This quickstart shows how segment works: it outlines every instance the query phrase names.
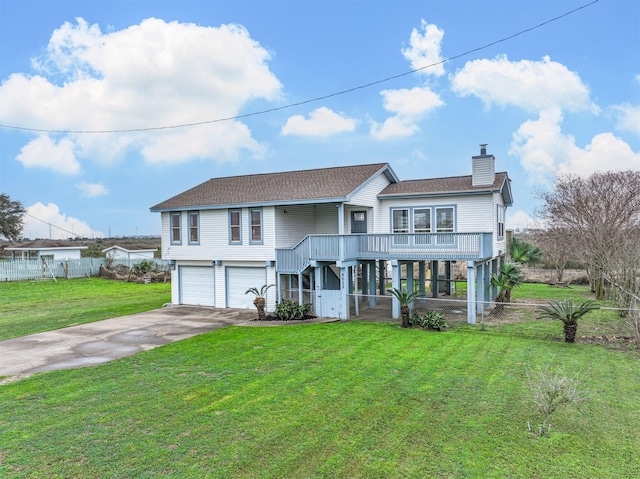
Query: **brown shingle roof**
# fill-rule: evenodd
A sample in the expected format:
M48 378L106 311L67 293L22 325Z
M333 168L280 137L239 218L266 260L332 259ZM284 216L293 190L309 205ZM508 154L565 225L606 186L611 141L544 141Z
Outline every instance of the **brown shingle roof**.
M306 202L317 200L345 199L365 182L381 171L390 166L386 163L373 164L262 174L215 178L209 180L152 207L152 211L223 205L248 205L288 203L295 201Z
M379 198L399 196L418 196L449 193L472 192L497 191L501 189L507 177L507 172L495 173L495 179L493 185L479 186L472 186L472 175L453 177L412 180L402 181L388 185L378 196Z

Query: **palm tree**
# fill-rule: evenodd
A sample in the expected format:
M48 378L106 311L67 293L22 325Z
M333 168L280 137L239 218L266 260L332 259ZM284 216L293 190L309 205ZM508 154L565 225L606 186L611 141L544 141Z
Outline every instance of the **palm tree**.
M265 299L265 295L269 288L273 287L275 285L273 284L268 285L264 284L260 289L254 287L249 289L245 291L245 295L250 293L256 296L253 302L257 309L258 313L258 321L266 321L265 306L266 302Z
M570 343L574 343L579 319L590 311L599 309L600 307L595 301L591 300L586 301L579 304L574 304L572 298L564 300L549 302L548 305L537 307L540 314L539 319L556 319L561 320L564 324L564 332L565 342Z
M543 252L540 248L530 243L517 239L519 238L514 238L509 242L508 251L509 255L514 262L526 265L532 265L539 262L542 258Z
M408 291L405 289L401 289L403 290L395 288L386 290L389 292L399 301L402 321L401 326L404 328L410 328L410 308L409 306L412 301L419 296L420 292L417 290Z
M497 287L499 288L499 292L495 300L498 304L493 314L499 314L503 312L504 308L504 303L509 303L511 299L511 291L513 288L521 285L523 281L523 275L518 264L511 262L503 262L500 267L499 273L491 275L491 286Z

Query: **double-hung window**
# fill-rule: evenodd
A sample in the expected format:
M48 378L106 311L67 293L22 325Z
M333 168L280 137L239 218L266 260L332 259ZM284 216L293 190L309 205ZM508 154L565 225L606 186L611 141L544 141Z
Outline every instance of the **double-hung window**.
M436 225L436 233L454 233L454 207L435 207ZM454 243L454 234L442 234L444 235L438 235L437 244L450 244Z
M253 208L249 209L250 227L250 244L260 244L263 242L262 229L262 208Z
M497 205L497 235L499 239L500 239L504 238L505 228L505 207L501 205Z
M171 240L171 244L181 244L181 212L170 213L170 220Z
M394 244L408 244L409 240L409 237L407 233L409 233L409 209L404 209L397 208L399 209L392 209L392 232L397 236L394 236Z
M188 212L189 234L189 244L199 244L200 239L199 234L199 212Z
M431 233L431 208L415 208L413 211L413 232L416 233L415 242L417 244L431 244L431 236L426 233Z
M229 244L241 244L242 240L241 235L241 209L233 209L229 211Z

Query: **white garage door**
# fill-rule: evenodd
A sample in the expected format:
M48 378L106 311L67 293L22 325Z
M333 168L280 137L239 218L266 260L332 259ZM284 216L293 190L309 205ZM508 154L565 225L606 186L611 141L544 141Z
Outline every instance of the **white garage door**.
M254 287L260 289L266 282L266 268L234 267L226 267L227 281L227 306L234 308L254 308L253 301L256 295L250 294L245 294L246 290ZM273 294L273 287L267 293Z
M214 267L180 266L180 303L191 305L215 306L215 296Z

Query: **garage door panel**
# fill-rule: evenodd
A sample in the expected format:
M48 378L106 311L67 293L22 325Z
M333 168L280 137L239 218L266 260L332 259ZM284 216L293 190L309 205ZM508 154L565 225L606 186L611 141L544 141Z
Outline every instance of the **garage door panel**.
M214 267L181 266L180 269L180 284L181 304L211 306L215 306L215 284Z
M234 308L254 308L253 301L256 297L251 294L244 294L250 288L261 288L266 282L266 268L252 267L226 267L227 291L227 306Z

